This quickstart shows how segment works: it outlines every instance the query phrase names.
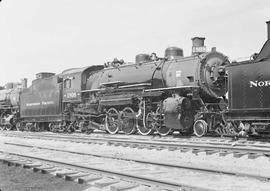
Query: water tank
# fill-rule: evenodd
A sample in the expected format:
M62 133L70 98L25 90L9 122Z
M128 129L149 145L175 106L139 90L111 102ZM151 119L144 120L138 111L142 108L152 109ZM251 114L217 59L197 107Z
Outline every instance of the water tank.
M181 57L183 57L183 50L181 48L175 47L168 47L165 51L165 57L169 59L169 60L174 59Z
M137 56L136 54L135 60L136 64L141 64L146 62L150 62L151 60L150 55L146 54L138 54Z

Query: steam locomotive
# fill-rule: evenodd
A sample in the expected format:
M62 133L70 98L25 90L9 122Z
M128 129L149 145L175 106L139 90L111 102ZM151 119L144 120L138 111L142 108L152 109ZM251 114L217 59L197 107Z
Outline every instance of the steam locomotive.
M90 133L97 129L105 131L111 134L115 134L121 131L128 135L137 132L142 135L148 135L155 132L163 136L175 131L179 131L183 134L190 134L194 132L199 137L206 133L201 126L208 122L214 127L222 120L221 110L226 106L227 78L225 68L229 63L228 58L214 48L208 53L204 44L205 38L196 37L192 39L193 44L191 56L184 57L182 48L170 47L165 50L165 55L162 59L154 53L150 54L140 54L136 56L135 63L126 63L122 60L116 60L100 65L96 65L83 68L68 69L59 74L49 73L39 73L29 88L25 88L20 91L16 114L12 115L13 120L9 122L12 127L21 130L39 131L43 130L71 132L77 130ZM210 133L215 128L207 128Z
M19 99L20 93L27 85L27 79L23 78L25 79L22 79L21 83L11 83L13 82L7 83L5 87L0 87L0 128L9 130L12 129L15 122L14 120L18 117L19 111Z

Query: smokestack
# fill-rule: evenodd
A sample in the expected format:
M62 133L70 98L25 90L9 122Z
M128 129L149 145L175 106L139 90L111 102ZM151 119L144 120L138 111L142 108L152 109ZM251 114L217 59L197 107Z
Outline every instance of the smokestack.
M22 88L27 88L27 78L22 78L21 80Z
M270 38L270 21L268 21L266 22L267 26L267 36L268 34L267 40L269 40Z
M205 38L203 37L195 37L191 39L192 41L192 55L198 55L202 53L206 52L206 47L204 46L204 42Z

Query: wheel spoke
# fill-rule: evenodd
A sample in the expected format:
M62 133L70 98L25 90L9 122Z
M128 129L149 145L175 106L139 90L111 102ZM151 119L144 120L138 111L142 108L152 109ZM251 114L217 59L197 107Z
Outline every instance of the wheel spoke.
M116 134L119 130L118 118L119 114L117 110L114 108L110 108L107 113L105 121L105 126L107 131L111 134Z
M122 131L126 134L131 134L135 133L136 129L136 123L135 114L131 107L127 107L123 110L120 121L121 123Z
M148 113L147 114L144 120L143 119L143 124L138 124L138 132L142 135L149 135L153 133L154 131L154 127L155 125L153 117L151 113L150 112Z

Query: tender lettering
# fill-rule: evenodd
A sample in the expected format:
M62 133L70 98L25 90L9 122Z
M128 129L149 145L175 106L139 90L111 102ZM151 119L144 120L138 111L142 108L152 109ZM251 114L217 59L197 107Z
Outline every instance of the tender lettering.
M250 87L265 87L270 86L270 80L266 81L259 81L255 80L257 81L250 81Z
M42 101L42 105L49 105L54 104L54 101Z
M26 103L27 108L29 106L39 106L41 104L39 103Z
M26 103L26 107L36 106L45 105L50 105L54 104L54 101L40 101L42 102L30 103Z

